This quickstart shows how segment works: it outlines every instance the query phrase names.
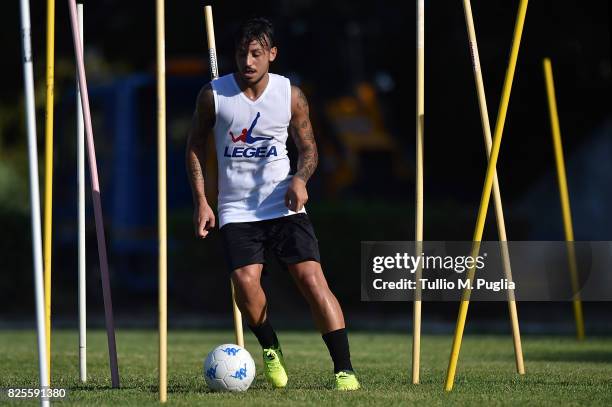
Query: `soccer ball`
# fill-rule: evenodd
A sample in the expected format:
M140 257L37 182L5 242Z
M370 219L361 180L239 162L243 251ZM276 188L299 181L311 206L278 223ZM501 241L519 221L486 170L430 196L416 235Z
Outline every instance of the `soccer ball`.
M209 388L214 391L246 391L251 384L255 376L255 363L249 352L245 349L235 344L223 344L213 349L208 355L204 362L204 374L205 380Z

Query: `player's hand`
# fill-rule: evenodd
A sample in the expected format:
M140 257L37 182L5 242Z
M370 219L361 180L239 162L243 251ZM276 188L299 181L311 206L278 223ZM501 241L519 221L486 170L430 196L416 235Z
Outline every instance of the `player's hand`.
M295 212L299 212L301 210L308 200L308 195L305 181L298 177L294 176L292 179L285 196L285 205L291 210Z
M206 203L196 205L193 218L195 230L196 237L202 239L206 237L211 229L215 228L215 216L212 208Z

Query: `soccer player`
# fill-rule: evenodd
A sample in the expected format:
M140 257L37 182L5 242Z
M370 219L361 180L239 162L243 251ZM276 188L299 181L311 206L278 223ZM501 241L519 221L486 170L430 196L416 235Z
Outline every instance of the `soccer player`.
M216 225L215 216L205 197L204 173L205 145L210 130L214 133L218 163L218 212L221 237L228 266L235 289L236 301L250 328L263 348L264 374L269 383L278 388L286 386L288 378L280 343L268 317L266 296L260 284L265 250L273 254L292 276L309 305L315 322L329 351L334 364L335 388L339 390L357 390L360 386L352 367L343 313L336 298L329 288L321 267L317 240L304 206L308 199L307 183L316 168L318 160L317 149L309 117L309 107L303 92L286 78L269 72L270 65L277 56L272 24L264 18L253 18L242 24L235 35L235 57L237 72L221 77L204 86L198 96L187 145L186 157L195 208L194 213L195 234L204 239ZM296 174L291 175L286 143L289 133L296 144L299 155Z

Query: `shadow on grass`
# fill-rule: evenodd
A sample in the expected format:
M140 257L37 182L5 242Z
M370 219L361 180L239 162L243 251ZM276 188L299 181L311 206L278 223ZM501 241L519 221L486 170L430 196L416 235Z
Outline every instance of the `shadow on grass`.
M531 352L525 355L526 362L527 361L565 362L580 362L603 363L612 363L612 351L601 351L585 350L583 351L543 351Z
M212 391L207 387L203 385L201 386L194 386L193 383L187 383L183 384L169 384L167 391L169 394L206 393L212 393ZM143 390L146 390L151 393L158 393L159 389L158 385L151 385L147 386L137 387Z
M168 386L168 393L173 394L202 393L209 394L218 394L218 391L213 391L204 384L196 386L191 383L186 383L184 384L172 384ZM299 391L322 391L332 389L318 383L294 383L294 384L283 389L275 389L276 392L301 390ZM158 393L160 388L156 385L151 385L147 386L136 386L132 388L150 392L151 393ZM272 389L271 387L262 387L255 385L250 388L249 391L254 392L261 391L266 392Z
M110 385L95 385L87 384L85 385L78 385L70 387L68 388L72 391L82 391L86 392L91 391L111 391L113 390L120 391L124 389L129 389L134 388L136 387L126 386L122 386L118 388L114 388Z

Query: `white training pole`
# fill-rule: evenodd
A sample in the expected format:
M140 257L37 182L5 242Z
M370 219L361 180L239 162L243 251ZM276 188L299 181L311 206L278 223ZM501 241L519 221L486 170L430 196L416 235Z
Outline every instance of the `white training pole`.
M157 135L158 157L158 238L159 248L158 271L159 290L158 294L159 340L159 401L164 404L167 400L167 266L167 203L166 144L166 81L165 54L165 0L156 0L156 55L157 69L156 73L157 85Z
M85 222L85 137L80 90L78 82L78 72L77 74L76 84L77 94L77 163L78 211L78 291L79 313L79 370L80 381L84 383L87 379L86 350L86 263ZM81 46L84 50L83 13L83 5L78 3L77 8L79 31L81 42Z
M417 0L417 118L416 151L416 176L415 225L416 257L421 254L423 235L423 174L424 114L424 0ZM413 336L412 359L412 384L418 384L420 380L420 351L421 329L421 296L420 285L417 284L417 289L415 293L415 298L413 306ZM422 271L420 265L416 271L415 277L417 282L421 277Z
M34 270L33 278L35 291L37 330L37 338L39 358L39 372L40 388L45 389L49 387L49 382L47 362L45 316L44 308L42 244L40 210L40 201L37 144L35 110L35 103L31 39L30 12L28 0L20 0L23 56L23 66L25 93L27 134L28 138L29 174L30 188L31 222L32 232L32 243ZM48 399L41 398L41 406L50 406Z
M218 79L219 75L218 68L216 52L216 45L214 31L214 25L212 13L212 6L205 6L205 21L207 37L207 41L209 56L209 60L211 80Z
M219 76L217 61L216 49L213 18L211 6L205 6L205 20L209 57L211 80L217 79ZM237 305L235 298L235 292L233 284L230 279L233 314L234 319L235 337L236 344L244 348L244 338L241 313Z

